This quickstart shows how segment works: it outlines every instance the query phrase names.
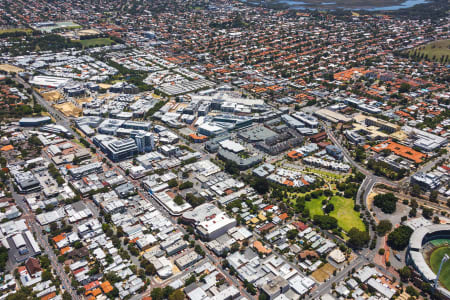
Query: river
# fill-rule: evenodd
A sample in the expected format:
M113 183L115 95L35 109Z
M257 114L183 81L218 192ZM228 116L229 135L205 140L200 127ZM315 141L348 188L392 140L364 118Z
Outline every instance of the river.
M345 5L349 3L346 1L342 1L342 4L339 0L332 2L306 2L291 0L277 0L275 1L268 1L266 2L262 1L261 3L270 4L284 4L293 9L328 9L332 10L335 9L358 10L378 11L397 10L412 7L419 4L427 3L427 0L407 0L402 2L398 4L392 5L379 6L375 4L370 4L370 2L364 6L350 5ZM254 4L259 4L259 3L251 0L244 0L242 1Z

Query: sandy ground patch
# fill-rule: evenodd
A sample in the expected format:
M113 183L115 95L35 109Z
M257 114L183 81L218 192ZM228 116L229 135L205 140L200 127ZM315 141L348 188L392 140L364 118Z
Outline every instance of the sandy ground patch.
M79 30L78 33L79 36L83 36L96 35L100 33L98 30L94 29L82 29L84 30Z
M183 108L183 109L189 105L186 103L179 103L173 106L172 107L169 111L172 112L176 112L178 109Z
M113 85L109 84L108 84L101 83L97 85L102 89L108 89Z
M99 99L110 98L118 94L105 93L107 94L103 94L97 95L98 100Z
M24 69L8 64L0 64L0 70L3 71L11 73L16 73L23 72L24 70Z
M56 102L61 99L62 99L62 95L59 91L55 90L51 91L41 93L41 96L47 101L52 102Z
M88 103L92 101L94 99L91 97L87 97L83 98L77 99L75 101L80 105L82 105L84 103Z
M319 282L324 282L333 275L333 272L337 269L330 264L328 263L326 264L317 270L312 273L311 276Z
M81 116L82 110L81 108L76 107L73 103L69 102L67 102L63 103L54 105L54 107L62 112L65 116L70 117L77 117Z
M369 210L372 209L372 206L374 198L378 193L377 193L371 192L373 193L370 193L367 199L367 206Z

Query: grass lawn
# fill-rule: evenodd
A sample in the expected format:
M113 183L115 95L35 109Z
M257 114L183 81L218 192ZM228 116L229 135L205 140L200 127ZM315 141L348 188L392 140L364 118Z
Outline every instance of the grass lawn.
M11 28L7 29L0 29L0 34L6 33L19 32L26 32L28 34L32 32L33 30L29 28Z
M304 193L292 193L288 192L288 197L290 202L294 204L295 204L298 196L303 197L310 192Z
M306 168L307 171L314 174L318 175L321 177L326 177L323 179L334 180L342 180L349 176L347 175L341 174L337 174L332 172L328 172L323 170L308 168Z
M312 199L309 201L305 201L305 207L309 209L310 218L312 219L315 215L324 215L324 213L322 209L322 201L328 198L326 196L322 196L317 199Z
M443 246L433 251L430 257L430 265L433 271L437 274L442 258L447 253L450 257L450 247L446 246ZM450 290L450 260L443 265L440 276L440 282L446 289Z
M359 215L359 212L354 211L354 203L353 199L347 198L340 196L333 196L330 201L334 206L334 209L329 215L337 219L339 228L340 226L344 231L348 232L351 228L355 227L360 230L365 231L365 227Z
M83 148L85 148L85 147L79 140L75 138L76 139L72 139L73 142L77 144Z
M83 27L80 25L75 25L71 26L64 27L63 26L64 30L69 30L80 29Z
M431 60L439 61L442 56L445 56L450 55L450 40L438 40L440 41L435 41L430 43L411 50L410 49L409 54L412 55L417 49L417 54L421 54L428 55L428 59Z
M81 40L79 41L83 46L85 48L95 45L100 46L110 45L114 42L112 39L108 38L95 38L91 39Z

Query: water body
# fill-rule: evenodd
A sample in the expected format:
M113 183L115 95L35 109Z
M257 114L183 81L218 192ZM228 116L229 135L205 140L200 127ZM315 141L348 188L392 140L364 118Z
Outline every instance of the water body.
M413 7L414 6L419 4L423 4L429 2L425 0L408 0L398 5L389 6L381 7L375 7L367 10L373 11L388 10L396 10Z
M334 2L312 2L310 3L302 1L288 0L276 0L272 2L270 1L264 3L267 4L283 4L287 6L292 9L331 9L329 10L337 9L356 10L379 11L396 10L408 8L412 7L419 4L423 4L428 2L428 0L407 0L395 5L377 6L372 2L360 7L351 5L346 6L345 0L342 4L338 1ZM243 0L243 2L253 2L253 4L258 4L251 0Z

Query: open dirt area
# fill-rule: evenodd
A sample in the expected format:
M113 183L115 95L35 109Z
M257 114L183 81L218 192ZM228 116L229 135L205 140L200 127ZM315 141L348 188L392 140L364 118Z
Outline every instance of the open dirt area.
M67 102L63 103L54 105L55 108L62 112L65 116L70 117L77 117L81 116L82 112L82 109L75 106L73 103L69 102Z
M87 98L82 98L74 100L80 105L82 105L84 103L88 103L92 101L94 99L91 97L85 97Z
M178 109L187 107L188 104L186 103L180 103L176 105L173 107L174 108L169 111L171 112L176 112Z
M103 94L97 95L98 100L99 99L105 99L105 98L107 99L115 95L116 94L107 93L105 94Z
M373 192L369 194L367 200L367 205L368 209L371 209L372 207L373 202L374 198L374 197L378 194Z
M3 71L10 73L16 73L23 72L24 70L18 67L12 65L6 64L0 64L0 70Z
M108 89L113 85L109 84L99 83L98 86L102 89Z
M324 282L333 275L333 272L337 269L330 264L328 263L326 264L317 270L312 273L312 277L318 281L319 282Z
M79 30L78 33L79 36L83 36L96 35L101 33L98 30L94 29L82 29L84 30Z
M52 91L46 92L41 93L41 96L47 101L52 102L56 102L61 99L62 99L62 96L60 92L56 90Z

